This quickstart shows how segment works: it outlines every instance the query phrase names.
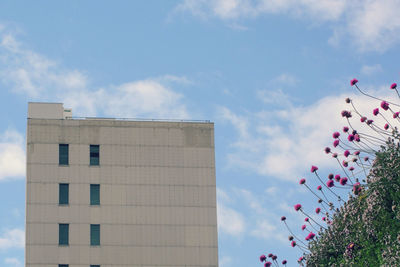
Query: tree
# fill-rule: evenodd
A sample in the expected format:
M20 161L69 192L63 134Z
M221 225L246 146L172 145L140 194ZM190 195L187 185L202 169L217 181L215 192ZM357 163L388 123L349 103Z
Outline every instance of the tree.
M321 184L314 191L308 184L305 178L301 179L299 184L306 187L317 201L318 205L313 213L307 213L301 204L294 205L294 209L304 215L305 224L301 226L302 232L296 235L289 227L284 216L280 219L290 231L289 241L291 246L301 249L303 255L297 260L301 265L314 266L400 266L400 135L396 125L400 122L399 113L394 110L400 108L399 104L378 98L363 91L358 87L358 80L354 79L350 82L360 93L380 102L380 108L373 109L372 113L376 122L360 113L351 99L346 98L346 103L350 104L351 110L342 110L341 115L347 121L342 130L333 133L333 147L324 148L326 154L331 155L340 167L340 174L330 174L324 179L319 174L318 167L312 165L311 170ZM276 255L270 254L268 256L262 255L260 259L264 266L279 265ZM354 120L357 116L362 124L360 131L354 128ZM390 88L396 92L398 97L397 84L393 83ZM287 265L285 260L282 264Z

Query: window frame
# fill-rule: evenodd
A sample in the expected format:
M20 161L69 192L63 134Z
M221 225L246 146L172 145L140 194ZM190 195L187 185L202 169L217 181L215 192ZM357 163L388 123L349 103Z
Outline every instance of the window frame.
M69 166L69 144L60 143L59 146L59 166ZM67 152L66 153L64 156L63 152ZM63 148L66 148L66 150L61 149Z
M90 224L90 246L100 246L101 242L101 229L100 224ZM94 235L97 231L98 233L98 238L96 239ZM99 227L98 228L98 229L95 228Z
M89 165L92 166L99 166L100 164L100 145L98 144L90 144L89 147Z
M59 223L59 240L58 245L61 246L69 246L69 224L63 223ZM63 229L65 232L66 230L66 242L61 242L64 241L62 237L62 231L63 233L62 228L65 227L67 228Z
M90 205L93 206L99 206L100 204L100 184L90 184ZM97 192L97 197L95 200L95 192Z
M60 206L64 206L69 205L69 183L59 183L59 204ZM62 196L63 196L62 188L66 189L66 201L61 201L63 200ZM65 192L64 193L65 195Z

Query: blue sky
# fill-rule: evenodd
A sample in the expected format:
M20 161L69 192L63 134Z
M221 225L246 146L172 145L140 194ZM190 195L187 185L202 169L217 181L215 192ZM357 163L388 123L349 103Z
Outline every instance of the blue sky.
M311 197L297 185L298 177L307 176L312 163L327 171L336 167L324 156L323 148L331 142L330 132L344 124L339 114L344 105L344 97L356 94L349 84L350 78L357 77L365 88L383 95L390 84L399 80L400 2L396 0L240 0L114 1L30 1L2 0L0 6L0 204L0 266L23 266L25 194L25 138L27 101L65 102L65 107L72 107L74 116L98 116L136 118L205 119L215 122L220 267L261 266L257 259L261 253L276 253L280 259L287 258L291 267L301 253L288 245L286 232L278 219L285 214L295 227L304 219L293 211L292 205ZM362 105L368 101L359 97Z

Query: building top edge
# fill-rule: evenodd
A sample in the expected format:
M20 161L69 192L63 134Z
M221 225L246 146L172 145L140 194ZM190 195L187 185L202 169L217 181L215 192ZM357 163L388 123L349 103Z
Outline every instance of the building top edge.
M64 119L46 118L31 118L29 117L26 119L31 120L40 120L61 121L85 121L90 122L88 121L107 122L146 122L175 123L188 123L209 124L213 124L215 123L209 120L197 120L175 119L156 119L134 118L118 118L96 117L73 117Z

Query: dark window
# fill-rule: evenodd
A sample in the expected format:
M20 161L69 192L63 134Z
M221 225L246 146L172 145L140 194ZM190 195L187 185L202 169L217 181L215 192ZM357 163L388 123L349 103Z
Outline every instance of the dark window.
M90 265L90 267L100 267L100 265Z
M59 186L59 204L62 205L68 205L69 203L69 184L60 183Z
M58 267L69 267L69 265L67 264L59 264Z
M97 166L99 165L99 145L90 145L90 165Z
M59 245L68 245L69 243L69 224L59 224Z
M100 244L100 225L98 224L91 224L90 227L90 242L91 246L99 246Z
M91 184L90 187L90 205L100 205L100 185L98 184Z
M69 163L69 145L67 144L59 144L59 165L68 165Z

